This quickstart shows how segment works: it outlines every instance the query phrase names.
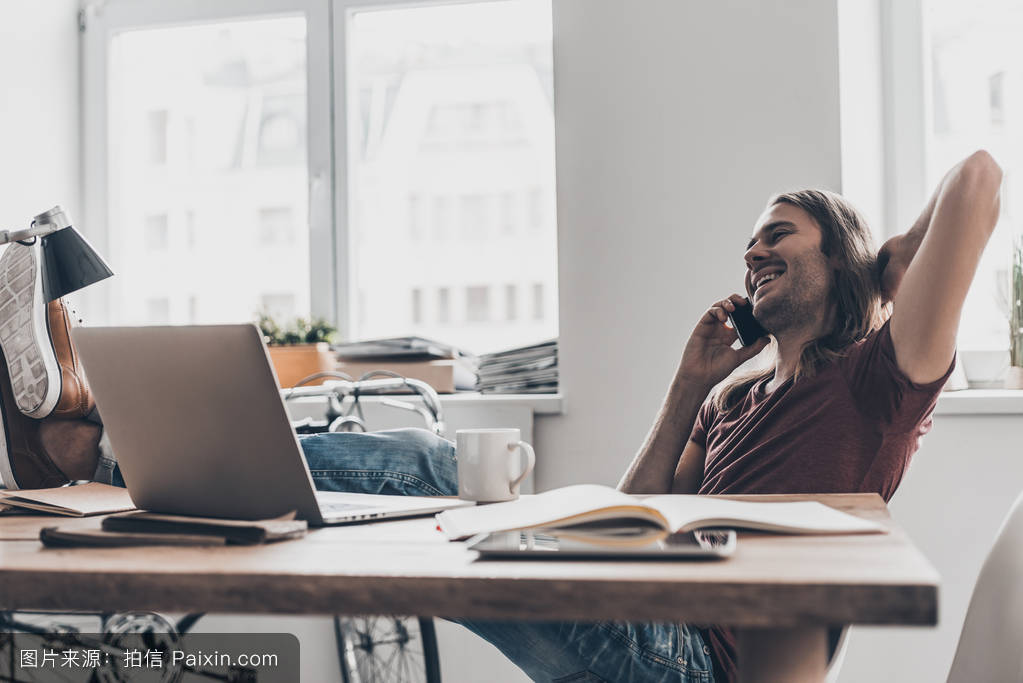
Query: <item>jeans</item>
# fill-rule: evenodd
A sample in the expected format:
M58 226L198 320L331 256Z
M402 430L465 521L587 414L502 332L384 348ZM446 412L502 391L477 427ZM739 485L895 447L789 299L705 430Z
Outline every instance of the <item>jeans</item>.
M609 683L647 682L714 683L710 653L698 630L683 624L604 622L510 622L457 619L453 620L491 643L535 681L569 682L602 681ZM304 436L300 441L316 488L320 490L406 495L457 495L457 470L454 444L419 428L368 433L332 433Z

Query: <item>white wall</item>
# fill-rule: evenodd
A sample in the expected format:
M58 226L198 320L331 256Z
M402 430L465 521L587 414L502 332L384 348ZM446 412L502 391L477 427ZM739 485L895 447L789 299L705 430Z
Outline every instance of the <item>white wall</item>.
M0 229L27 228L33 216L59 204L70 212L73 221L81 212L79 194L79 48L76 0L48 0L44 2L3 2L0 6L0 24L3 28L3 38L0 42L0 223Z
M867 680L882 683L900 683L910 681L944 681L950 668L972 590L985 557L1010 506L1023 488L1023 450L1019 447L1023 428L1023 415L944 415L940 404L933 431L927 435L890 507L894 517L938 570L942 580L939 596L939 626L935 628L854 628L851 635L839 683L856 683Z
M802 186L838 188L841 176L836 0L694 3L671 0L558 0L554 5L561 368L566 414L538 420L537 487L543 489L584 480L615 484L648 430L692 326L710 303L742 288L744 245L770 193Z

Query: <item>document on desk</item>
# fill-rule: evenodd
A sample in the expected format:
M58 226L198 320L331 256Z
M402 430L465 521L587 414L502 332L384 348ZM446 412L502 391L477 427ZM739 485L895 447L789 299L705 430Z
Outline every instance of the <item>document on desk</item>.
M522 529L573 529L595 537L604 531L644 525L664 535L706 528L734 528L794 534L840 534L885 532L884 526L812 501L790 502L746 502L705 495L670 495L635 497L606 486L585 484L561 488L507 502L444 511L437 515L439 526L450 540L460 540L484 533Z
M3 512L32 511L65 516L80 517L132 510L136 509L126 488L94 482L84 484L43 489L0 491L0 506L4 507Z

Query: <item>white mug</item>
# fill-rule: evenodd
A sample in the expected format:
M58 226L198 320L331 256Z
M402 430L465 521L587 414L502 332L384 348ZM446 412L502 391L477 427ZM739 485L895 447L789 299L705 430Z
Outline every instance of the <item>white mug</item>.
M519 486L535 465L535 455L532 446L520 440L520 430L516 428L459 429L456 433L456 446L459 498L479 502L497 502L515 500L519 495ZM525 455L526 463L522 465L522 455Z

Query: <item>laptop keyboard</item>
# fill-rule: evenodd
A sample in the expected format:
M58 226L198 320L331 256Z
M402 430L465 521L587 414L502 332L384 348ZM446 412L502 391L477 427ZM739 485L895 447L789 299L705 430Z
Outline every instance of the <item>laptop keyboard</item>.
M322 514L348 512L346 511L359 510L370 510L377 509L377 506L349 503L320 503L319 508Z

